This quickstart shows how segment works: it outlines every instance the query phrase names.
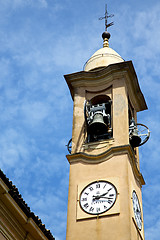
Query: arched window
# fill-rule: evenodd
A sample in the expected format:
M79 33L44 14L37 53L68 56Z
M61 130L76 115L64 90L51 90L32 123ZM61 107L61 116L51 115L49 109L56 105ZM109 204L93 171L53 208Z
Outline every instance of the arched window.
M112 132L111 121L112 123L111 114L111 99L106 95L99 95L85 102L85 119L87 126L87 142L91 142L100 141L106 139L108 139L112 137Z

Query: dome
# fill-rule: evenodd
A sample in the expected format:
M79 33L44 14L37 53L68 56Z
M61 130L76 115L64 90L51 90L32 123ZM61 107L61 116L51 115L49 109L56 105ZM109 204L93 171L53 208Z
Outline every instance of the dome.
M109 46L104 46L104 47L95 52L91 57L86 63L84 69L84 71L89 71L98 68L100 68L108 66L108 65L117 63L122 62L124 61L122 57L115 51L111 48L107 47Z

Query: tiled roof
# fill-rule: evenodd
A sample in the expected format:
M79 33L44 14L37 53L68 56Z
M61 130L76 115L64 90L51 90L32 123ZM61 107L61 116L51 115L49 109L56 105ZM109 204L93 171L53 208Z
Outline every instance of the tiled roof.
M0 177L7 186L9 189L9 191L8 192L15 201L19 206L28 218L32 218L33 220L40 229L48 239L49 240L55 240L55 239L52 235L50 231L46 229L44 223L43 225L41 219L38 218L30 209L26 203L23 199L21 195L15 185L13 185L12 181L10 181L2 171L0 168Z

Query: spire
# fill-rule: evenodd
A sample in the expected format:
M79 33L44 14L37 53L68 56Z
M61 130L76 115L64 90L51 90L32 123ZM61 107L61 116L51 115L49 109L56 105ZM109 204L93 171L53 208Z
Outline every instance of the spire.
M108 19L109 17L113 17L114 16L113 14L109 15L108 16L107 5L106 3L105 8L105 15L104 17L100 17L99 20L105 19L105 33L104 31L102 35L103 41L103 47L109 47L109 42L110 34L107 30L107 28L113 25L114 23L115 22L108 23Z
M109 15L107 11L107 5L105 5L105 13L104 17L100 17L99 20L105 19L105 30L102 35L103 41L103 48L100 49L95 52L84 65L84 71L89 71L106 67L109 65L121 62L125 61L124 60L118 53L111 48L109 46L110 33L107 31L108 27L112 26L114 23L112 22L108 23L108 18L115 16L113 14Z

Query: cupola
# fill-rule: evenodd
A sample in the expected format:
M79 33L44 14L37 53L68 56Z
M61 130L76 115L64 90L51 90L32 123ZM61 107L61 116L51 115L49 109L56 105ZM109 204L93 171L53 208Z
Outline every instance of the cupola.
M124 60L118 53L111 48L109 46L109 42L108 42L110 37L110 33L106 31L102 34L103 42L103 48L100 49L95 52L89 59L86 63L84 69L84 71L91 71L105 67L111 64L120 63L118 62L123 62Z

